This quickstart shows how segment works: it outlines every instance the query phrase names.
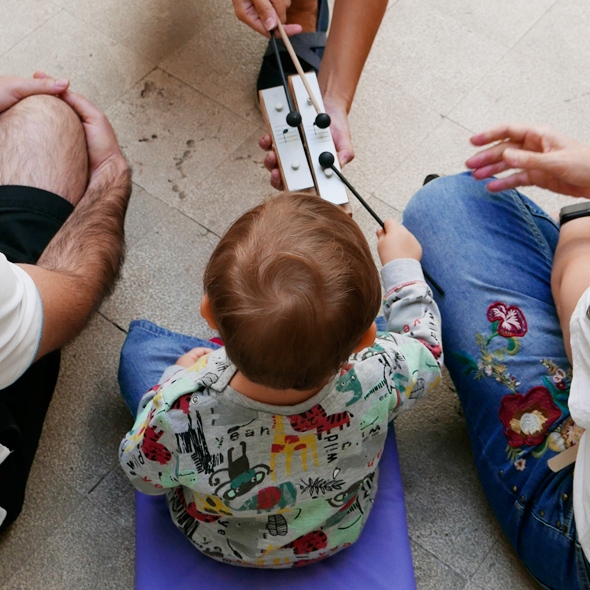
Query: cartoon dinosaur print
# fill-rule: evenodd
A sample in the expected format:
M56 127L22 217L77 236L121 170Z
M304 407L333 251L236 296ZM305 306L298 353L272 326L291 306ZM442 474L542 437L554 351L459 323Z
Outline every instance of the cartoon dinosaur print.
M322 406L319 404L309 410L301 414L289 416L292 428L297 432L306 432L312 430L316 430L318 439L321 440L323 433L330 433L333 429L338 428L342 431L345 426L349 428L352 414L346 411L328 415Z
M297 495L297 491L291 482L286 482L276 486L267 487L258 491L256 495L250 498L236 510L238 511L251 510L256 510L259 512L276 508L282 509L288 506L294 506Z
M171 451L162 444L159 441L163 434L163 431L159 431L148 425L145 430L142 442L140 447L143 454L148 460L157 462L162 465L168 464L172 457Z
M362 397L363 391L353 364L347 363L342 366L340 373L340 376L336 384L336 390L342 393L350 391L353 393L352 398L346 403L346 407L352 405Z
M317 530L306 534L283 546L285 547L293 549L295 555L303 555L326 548L328 544L328 539L326 534L322 530Z
M303 472L307 470L307 459L308 449L310 449L315 466L319 466L316 445L316 437L313 433L301 436L289 434L285 434L284 427L283 416L274 414L273 418L274 436L271 448L271 457L270 461L271 479L275 479L276 458L278 454L285 453L285 463L286 475L290 474L292 458L295 452L300 452ZM295 428L293 429L303 433Z

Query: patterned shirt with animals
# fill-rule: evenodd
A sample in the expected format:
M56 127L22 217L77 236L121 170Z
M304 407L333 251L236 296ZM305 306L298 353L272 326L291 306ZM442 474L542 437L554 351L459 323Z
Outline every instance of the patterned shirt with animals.
M268 405L248 398L228 386L236 371L223 348L203 357L191 368L165 372L172 375L143 396L134 426L120 445L120 463L135 487L146 494L166 494L172 520L199 550L215 559L235 565L272 568L296 567L321 560L356 542L369 515L377 491L378 467L388 430L388 422L413 405L418 398L435 388L439 381L442 358L439 312L416 260L396 260L381 269L385 290L384 310L388 332L379 332L373 346L352 355L336 376L312 398L295 406Z

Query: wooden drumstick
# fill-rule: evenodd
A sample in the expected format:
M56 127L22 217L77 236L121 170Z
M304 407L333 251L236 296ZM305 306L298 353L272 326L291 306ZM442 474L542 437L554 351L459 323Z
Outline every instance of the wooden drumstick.
M322 113L319 104L316 99L306 78L305 73L288 37L279 19L278 24L278 29L284 44L303 83L310 99L317 113L315 123L319 128L324 129L330 126L331 120L327 113Z
M381 219L360 195L337 168L334 164L335 160L333 154L329 152L323 152L319 157L319 163L324 168L331 168L342 181L347 186L368 212L377 222L385 230L384 222ZM440 287L424 269L422 268L424 276L443 297L445 292Z
M289 113L287 114L286 121L289 126L294 127L298 127L301 123L302 119L300 113L294 108L287 82L282 65L281 59L275 36L271 32L271 40L275 54L287 101L289 108Z

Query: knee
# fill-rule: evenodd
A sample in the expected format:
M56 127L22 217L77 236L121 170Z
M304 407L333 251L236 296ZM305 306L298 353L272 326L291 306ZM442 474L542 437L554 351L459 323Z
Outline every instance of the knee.
M486 182L475 180L469 172L448 176L440 177L430 182L420 189L410 200L403 214L403 223L411 232L415 226L431 222L435 224L443 219L448 226L467 222L465 218L470 212L477 208L477 201L481 198L489 198L490 193L485 189Z
M48 95L33 95L20 101L6 112L10 117L19 118L19 123L31 131L35 130L40 134L62 137L66 136L72 141L85 145L85 133L81 122L78 116L69 105L59 98Z
M88 156L85 131L79 118L72 108L59 98L47 95L34 95L20 101L0 116L0 142L6 149L7 155L0 170L0 178L4 184L26 184L47 190L63 197L75 206L85 191L88 179ZM31 161L36 163L33 168L28 165Z

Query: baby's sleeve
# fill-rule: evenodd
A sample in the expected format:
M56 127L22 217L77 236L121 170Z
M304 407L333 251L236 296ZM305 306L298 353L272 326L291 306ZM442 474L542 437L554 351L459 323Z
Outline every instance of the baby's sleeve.
M390 408L390 419L413 406L414 402L439 384L443 362L443 354L441 342L441 322L439 309L425 280L419 261L412 259L393 260L382 268L382 276L385 292L383 308L389 334L384 335L384 347L389 348L392 361L389 378L396 384L397 396L392 397Z
M143 405L139 412L134 425L122 441L119 450L119 457L122 468L134 487L143 493L151 495L163 494L170 488L177 487L179 483L174 474L177 473L176 464L178 460L174 436L168 424L161 387L156 387L142 398Z
M416 340L422 344L430 351L438 366L442 368L443 362L443 355L441 341L441 321L439 309L433 298L431 290L425 281L419 261L412 259L398 259L390 262L383 267L381 273L385 291L383 307L385 316L387 320L387 331L400 334Z

